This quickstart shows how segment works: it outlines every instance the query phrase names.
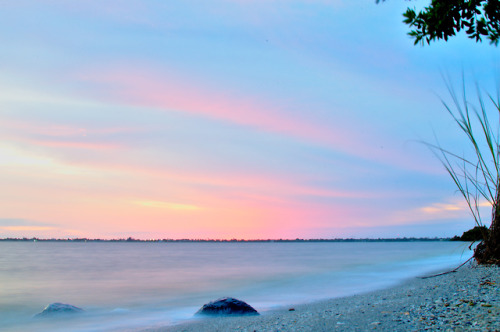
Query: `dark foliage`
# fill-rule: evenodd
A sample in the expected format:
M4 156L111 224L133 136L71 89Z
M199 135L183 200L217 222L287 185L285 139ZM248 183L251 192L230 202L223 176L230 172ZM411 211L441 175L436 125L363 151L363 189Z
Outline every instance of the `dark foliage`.
M483 226L475 226L475 227L463 233L461 237L460 238L461 241L471 241L469 242L481 241L485 239L485 235L487 237L489 231L487 227Z
M443 39L447 41L449 37L455 36L459 31L464 30L468 37L479 43L484 38L488 38L491 44L498 45L500 38L500 0L432 0L430 5L423 10L417 13L414 9L408 8L406 12L403 14L404 18L403 22L412 29L408 34L414 39L414 43L428 44L432 41Z

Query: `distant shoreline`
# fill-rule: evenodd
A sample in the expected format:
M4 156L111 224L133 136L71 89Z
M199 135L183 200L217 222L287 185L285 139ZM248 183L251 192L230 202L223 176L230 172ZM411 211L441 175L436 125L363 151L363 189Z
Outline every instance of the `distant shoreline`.
M252 239L248 240L242 239L164 239L136 239L132 238L108 239L69 238L65 239L49 238L51 239L34 237L32 238L27 238L0 238L0 242L120 242L131 243L129 242L162 243L243 243L303 243L326 242L418 242L441 241L451 241L451 238L405 238L379 238L375 239L369 238L346 238L324 239Z

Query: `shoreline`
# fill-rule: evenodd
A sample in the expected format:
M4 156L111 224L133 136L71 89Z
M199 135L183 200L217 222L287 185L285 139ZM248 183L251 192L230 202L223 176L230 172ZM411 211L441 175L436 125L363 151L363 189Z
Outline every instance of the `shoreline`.
M459 331L463 330L500 331L500 267L490 266L486 267L466 265L456 272L425 279L413 278L393 287L362 294L285 307L263 313L259 316L243 317L229 317L194 319L177 325L148 328L143 332L218 331L360 331L377 329L386 331L441 330Z

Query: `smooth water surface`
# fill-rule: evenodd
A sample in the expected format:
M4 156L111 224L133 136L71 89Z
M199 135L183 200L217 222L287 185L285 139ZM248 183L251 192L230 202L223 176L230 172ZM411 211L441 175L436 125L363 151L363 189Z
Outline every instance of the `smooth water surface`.
M472 255L464 243L456 242L383 242L241 243L131 243L89 242L85 243L59 242L0 242L0 329L10 331L98 331L136 329L173 324L189 318L205 303L223 296L235 297L245 301L261 311L284 305L355 294L390 286L409 278L436 270L456 267ZM67 303L86 309L86 314L77 317L33 319L47 304L55 302Z

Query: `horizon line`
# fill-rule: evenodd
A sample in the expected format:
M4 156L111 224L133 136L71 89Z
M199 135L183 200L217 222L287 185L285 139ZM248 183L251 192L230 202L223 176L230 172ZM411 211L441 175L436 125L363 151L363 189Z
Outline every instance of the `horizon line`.
M301 238L289 239L235 239L206 239L192 238L194 239L184 238L142 239L138 239L130 237L126 238L115 238L111 239L93 238L55 238L21 237L8 237L4 238L0 238L0 241L22 241L63 242L333 242L376 241L440 241L451 240L451 237L401 237L379 238L311 238L305 239Z

